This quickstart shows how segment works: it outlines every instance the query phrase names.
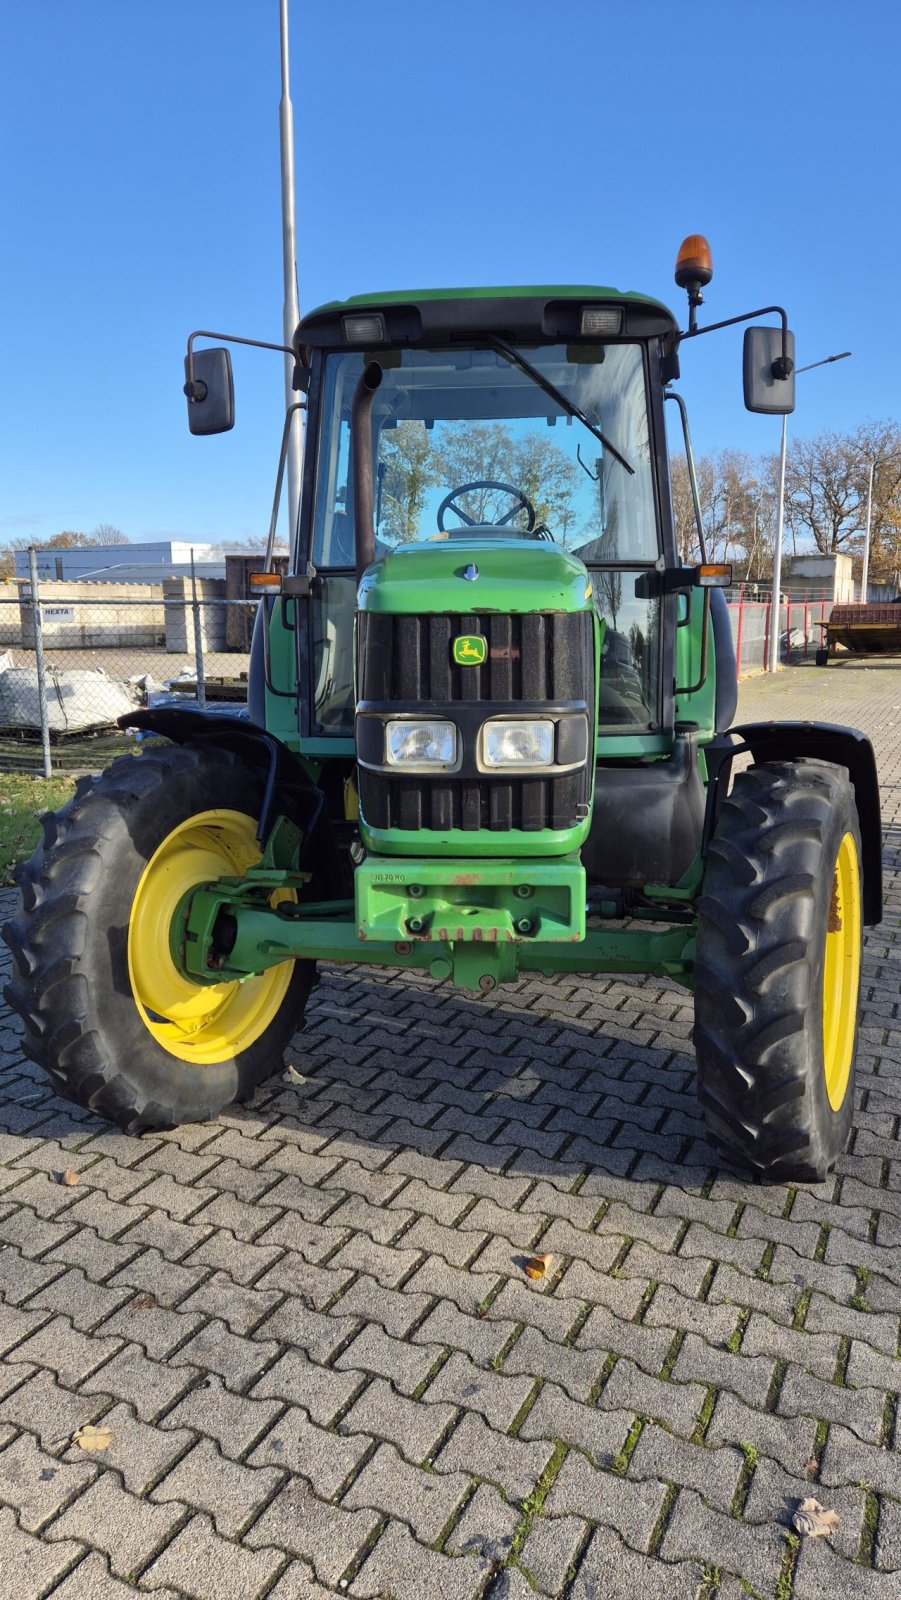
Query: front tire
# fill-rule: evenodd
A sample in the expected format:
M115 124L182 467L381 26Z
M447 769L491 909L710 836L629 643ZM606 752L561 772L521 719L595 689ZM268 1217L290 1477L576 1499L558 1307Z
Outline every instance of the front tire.
M261 856L254 834L262 797L261 777L229 751L211 747L169 746L118 760L99 779L81 781L72 800L60 813L43 818L43 841L27 864L16 870L22 898L19 911L3 932L16 960L6 998L25 1021L25 1051L45 1069L59 1092L131 1132L214 1118L227 1104L249 1098L258 1084L275 1071L300 1022L315 975L312 962L284 963L240 984L192 985L178 970L169 950L169 929L176 904L195 884L225 875L239 876Z
M701 899L695 972L698 1088L712 1142L723 1155L764 1182L814 1182L825 1177L845 1147L852 1122L862 943L861 842L853 792L846 770L823 762L801 760L760 765L738 774L721 810L709 852Z

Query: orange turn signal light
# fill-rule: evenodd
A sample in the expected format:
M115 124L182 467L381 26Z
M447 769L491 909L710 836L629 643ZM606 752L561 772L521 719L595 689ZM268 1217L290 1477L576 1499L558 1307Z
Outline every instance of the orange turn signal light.
M698 233L686 237L680 247L677 255L675 269L675 281L678 286L687 288L693 285L702 287L711 281L713 274L712 256L709 244L706 238Z
M722 564L704 563L697 568L697 582L699 587L730 587L733 577L733 569L731 564L724 563Z
M251 588L266 592L277 593L281 591L282 581L282 574L275 572L264 572L249 573L248 582Z

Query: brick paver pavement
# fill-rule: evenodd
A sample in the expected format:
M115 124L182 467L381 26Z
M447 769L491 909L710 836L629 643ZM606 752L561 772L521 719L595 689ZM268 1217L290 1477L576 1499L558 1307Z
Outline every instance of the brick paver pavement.
M890 877L886 922L868 936L856 1131L833 1179L817 1187L752 1188L718 1167L694 1099L689 996L668 982L622 978L527 980L478 1001L431 982L362 970L325 972L296 1061L305 1081L272 1080L252 1106L169 1136L125 1137L56 1098L19 1052L18 1023L0 1011L0 1291L0 1600L121 1600L140 1592L162 1600L306 1600L330 1594L410 1600L643 1597L897 1598L901 1590L901 1441L896 1414L901 1218L898 876ZM878 744L890 875L901 855L901 669L846 665L742 686L742 715L815 716L865 727ZM787 1524L799 1498L810 1492L841 1516L834 1538L800 1545ZM66 1444L76 1426L107 1421L115 1443L100 1457ZM535 1247L553 1252L558 1268L549 1283L530 1283L520 1263ZM81 1175L74 1188L58 1182L65 1167Z

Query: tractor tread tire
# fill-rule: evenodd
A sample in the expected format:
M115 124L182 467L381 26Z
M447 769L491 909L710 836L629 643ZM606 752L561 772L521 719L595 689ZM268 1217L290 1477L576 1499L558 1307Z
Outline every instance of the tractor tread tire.
M835 858L842 835L852 832L860 859L860 838L852 789L845 769L822 761L799 760L754 766L736 775L732 791L721 806L698 907L694 1039L698 1068L698 1092L714 1147L735 1166L763 1182L815 1182L824 1178L847 1143L853 1106L853 1068L841 1107L834 1112L826 1095L822 1056L822 968Z
M231 803L218 794L255 795L260 784L234 753L215 746L172 745L118 758L100 777L80 779L66 807L41 819L42 839L31 859L14 870L21 897L19 910L1 932L13 955L13 974L3 993L24 1024L24 1053L44 1069L59 1094L133 1133L215 1118L229 1103L249 1100L259 1083L281 1064L282 1050L299 1027L315 975L314 963L297 961L283 1005L265 1035L235 1060L208 1068L184 1063L165 1052L145 1029L143 1045L135 1052L125 1051L108 1018L125 984L131 1013L140 1021L121 955L111 983L99 977L91 943L111 896L110 880L122 870L123 826L129 837L179 784L210 785L214 805ZM140 1056L157 1058L154 1070L142 1083ZM127 866L142 862L136 848ZM103 929L111 941L116 928Z

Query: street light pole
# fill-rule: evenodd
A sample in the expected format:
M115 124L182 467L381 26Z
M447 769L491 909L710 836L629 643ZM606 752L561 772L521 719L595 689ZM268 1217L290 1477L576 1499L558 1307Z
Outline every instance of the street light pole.
M783 541L787 436L787 414L783 413L779 467L776 534L774 551L771 598L770 627L766 671L771 672L778 670L780 631L781 574ZM842 352L796 369L796 375L849 357L853 352Z
M866 525L863 552L861 588L861 603L867 603L872 509L874 478L876 467L880 464L878 460L872 459L870 465Z
M284 303L283 308L283 344L291 348L299 317L296 254L293 110L290 96L288 24L288 0L280 0L281 92L279 109ZM293 545L298 521L302 452L301 413L296 411L291 421L287 455L287 495L289 543ZM295 365L293 355L285 355L285 387L286 407L292 406L296 400L293 383Z

